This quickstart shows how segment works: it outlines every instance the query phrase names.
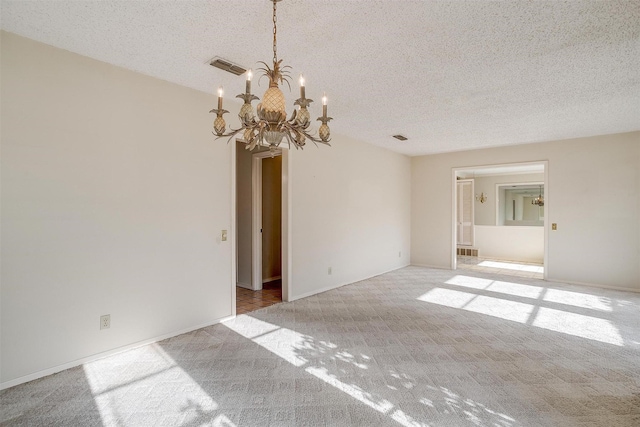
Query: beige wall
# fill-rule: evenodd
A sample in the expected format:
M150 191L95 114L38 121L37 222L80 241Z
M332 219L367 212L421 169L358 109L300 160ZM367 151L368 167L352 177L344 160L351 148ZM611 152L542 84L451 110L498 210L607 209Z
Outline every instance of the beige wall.
M233 239L222 243L219 231L237 226L231 217L233 144L211 137L214 97L6 33L2 33L1 129L2 163L1 249L2 253L1 290L0 388L21 382L121 348L216 322L232 313L232 269ZM335 134L331 148L310 145L303 151L288 152L287 177L292 190L282 195L290 202L285 220L291 219L292 231L287 238L291 259L283 260L290 271L290 299L294 299L359 280L408 264L410 227L410 158ZM99 331L99 315L111 314L111 329ZM227 120L233 122L238 106L229 102Z
M262 225L263 226L262 275L263 282L281 278L281 227L282 217L281 213L282 201L282 157L278 156L273 158L266 158L262 160Z
M536 226L487 226L482 225L474 227L475 237L475 247L478 248L478 257L485 258L525 262L543 263L544 259L544 228Z
M322 146L316 148L312 145L302 150L292 150L290 158L292 196L292 258L293 264L291 294L293 299L367 278L409 264L410 234L411 163L408 157L352 139L334 136L331 148ZM328 274L328 267L332 267L332 275Z
M211 138L213 96L132 72L3 32L1 42L2 201L1 214L2 269L1 274L1 379L3 383L126 345L209 324L231 314L231 241L221 242L221 229L231 230L231 145ZM99 331L99 316L111 314L111 329Z
M548 181L545 190L545 214L549 223L558 223L558 231L548 231L548 262L546 266L549 279L629 289L640 290L640 132L620 134L426 156L412 158L412 208L411 264L450 268L452 249L452 168L548 160Z

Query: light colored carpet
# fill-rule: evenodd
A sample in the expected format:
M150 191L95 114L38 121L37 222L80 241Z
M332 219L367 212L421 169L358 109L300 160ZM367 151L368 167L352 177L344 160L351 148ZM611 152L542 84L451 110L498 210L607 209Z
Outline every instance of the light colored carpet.
M465 271L450 271L409 267L298 301L280 304L238 317L232 321L189 333L0 392L1 425L130 426L382 426L640 426L640 295L636 294L557 284L533 279Z

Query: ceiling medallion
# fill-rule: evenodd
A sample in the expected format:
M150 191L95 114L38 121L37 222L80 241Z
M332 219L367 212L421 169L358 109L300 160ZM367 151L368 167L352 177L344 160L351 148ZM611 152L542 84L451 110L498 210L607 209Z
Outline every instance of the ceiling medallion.
M278 86L279 83L287 83L290 89L289 81L290 77L289 70L291 66L281 66L282 60L277 59L277 30L276 3L281 0L272 0L273 4L273 69L261 61L265 68L259 68L269 80L269 87L263 96L262 102L258 104L256 109L257 119L250 102L260 99L251 93L251 69L247 73L246 88L245 93L236 96L244 101L238 115L241 122L241 127L237 129L231 129L226 133L226 123L222 115L229 112L223 109L223 88L219 87L217 109L213 109L209 112L216 114L213 133L218 137L229 137L229 141L235 136L239 134L247 145L247 149L252 150L258 146L268 146L273 153L285 138L290 147L292 143L297 148L303 148L307 139L315 143L330 145L330 131L328 123L332 118L327 116L327 100L326 95L322 97L323 115L317 119L322 123L318 131L318 138L310 134L310 114L307 107L314 101L305 97L304 77L300 75L300 98L293 103L300 108L294 110L291 116L287 121L284 95Z

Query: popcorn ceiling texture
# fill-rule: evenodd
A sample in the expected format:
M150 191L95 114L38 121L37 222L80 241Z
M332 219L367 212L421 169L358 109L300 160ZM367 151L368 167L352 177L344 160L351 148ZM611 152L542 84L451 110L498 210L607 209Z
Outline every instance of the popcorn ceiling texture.
M312 119L321 115L320 98L327 91L332 131L410 155L416 155L640 130L640 1L438 2L414 1L331 1L285 0L278 4L278 54L293 69L292 94L285 88L289 113L297 96L297 75L304 72L307 83L307 96L316 100L311 107ZM244 92L244 76L234 76L206 65L209 59L217 55L244 66L257 68L256 61L271 61L271 3L265 0L221 1L144 1L138 2L2 1L2 29L86 56L212 94L213 107L217 85L225 85L228 104L237 93ZM260 98L268 85L264 79L253 89ZM391 137L398 132L410 138L402 143ZM234 116L227 121L236 124Z

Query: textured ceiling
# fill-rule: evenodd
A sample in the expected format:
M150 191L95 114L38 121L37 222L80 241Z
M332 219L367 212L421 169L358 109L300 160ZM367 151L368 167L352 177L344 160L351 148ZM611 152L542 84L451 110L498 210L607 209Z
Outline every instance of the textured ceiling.
M307 96L316 100L311 109L312 117L319 116L322 91L327 91L332 132L343 134L402 153L416 155L640 130L640 1L466 1L284 0L278 4L278 54L292 68L294 77L303 72L307 81ZM183 1L1 1L2 28L25 37L212 94L221 83L229 96L244 91L244 79L207 66L208 59L219 56L253 69L258 61L271 60L271 3L265 0ZM293 80L289 104L297 97L297 77ZM390 136L401 132L410 139L402 143ZM254 91L261 97L266 83Z

